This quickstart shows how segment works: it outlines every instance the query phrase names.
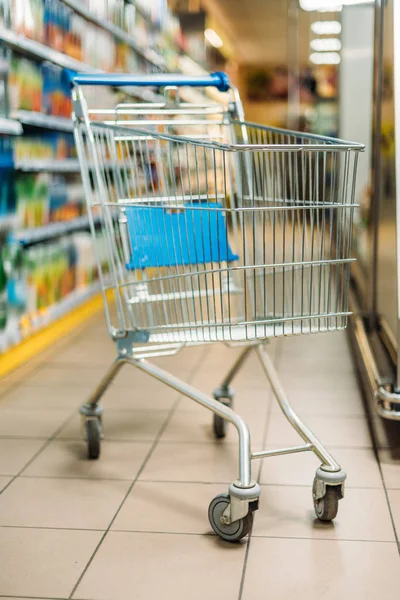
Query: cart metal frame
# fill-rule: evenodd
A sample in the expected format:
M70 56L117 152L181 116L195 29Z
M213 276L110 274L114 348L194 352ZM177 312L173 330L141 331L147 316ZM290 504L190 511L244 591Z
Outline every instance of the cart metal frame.
M217 437L223 437L225 422L230 422L237 430L239 442L238 451L238 477L230 486L227 494L220 495L211 502L209 509L210 523L217 535L228 541L237 541L248 533L252 526L253 512L257 509L261 488L252 478L251 469L252 460L300 452L313 452L321 462L314 479L313 498L316 515L322 520L331 520L336 516L339 499L343 498L346 473L318 439L294 411L283 389L273 364L265 349L270 335L259 336L257 323L249 335L248 330L241 341L245 343L240 354L212 396L208 396L147 360L152 357L174 354L184 347L221 340L231 342L224 329L222 334L203 333L199 338L168 333L157 336L141 327L113 326L107 299L108 286L99 258L99 274L104 296L108 329L116 344L117 358L81 409L85 424L89 458L98 458L100 451L100 440L102 436L102 408L98 402L124 364L128 363L188 397L214 413L214 425ZM171 117L178 105L183 116L180 125L194 125L193 116L220 113L225 124L227 114L239 125L241 140L240 151L266 150L265 140L250 139L238 93L224 74L216 73L208 76L190 77L174 75L141 76L119 75L84 75L75 77L73 90L75 135L93 233L93 197L92 184L88 173L91 168L104 196L98 201L104 210L105 227L110 227L113 235L113 215L107 210L112 203L105 200L107 178L102 172L102 164L94 152L91 156L94 166L88 165L88 155L82 135L87 135L89 145L94 146L96 133L92 133L93 120L102 116L102 124L109 129L115 127L121 138L126 135L125 127L149 127L152 122L144 120L142 115L154 112L158 119L157 124L169 127L177 125ZM305 444L277 449L252 452L249 429L244 421L232 408L232 382L251 352L256 353L284 416L303 439ZM186 85L197 87L215 86L221 92L231 92L228 108L211 110L208 105L188 107L175 98L175 105L167 97L165 102L157 105L118 105L114 110L88 110L82 90L83 85L132 86L154 86L166 88L169 93L178 94L179 86ZM334 207L354 208L354 186L357 153L363 150L363 145L309 135L299 139L297 151L327 152L353 153L355 157L351 173L348 198L343 186L342 199ZM336 326L327 325L327 331L346 327L348 314L345 302L347 287L339 292L343 300L336 312L314 313L312 317L320 323L323 318L336 317ZM321 255L320 260L310 261L312 270L316 266L321 272L325 263L332 263L334 269L338 261L348 266L352 259L347 256L351 245L351 217L345 218L346 234L349 238L345 254L331 260ZM237 180L251 178L252 159L245 156L244 161L236 176ZM292 136L291 142L281 143L279 150L293 152L294 142L301 134L276 130L281 135ZM174 137L149 131L145 134L135 129L133 135L170 141ZM277 269L296 269L293 263L278 260L271 266L275 282ZM116 217L123 237L126 223L126 205L122 204L121 213ZM204 136L198 133L194 143L224 147L219 141L203 141ZM318 207L316 199L319 193L315 184L315 201L303 201L302 208ZM122 287L117 270L113 273L115 289ZM160 191L153 198L145 197L146 202L160 201ZM281 317L282 327L278 335L286 335L285 319ZM126 237L121 241L125 250L129 242ZM322 232L320 242L324 248L325 232ZM256 195L253 184L248 184L251 193ZM123 129L118 119L124 114ZM326 210L332 210L332 204L326 203ZM117 305L122 299L117 294ZM293 212L299 207L291 205ZM191 131L186 137L194 137ZM294 316L292 311L292 333ZM174 294L168 294L169 301Z

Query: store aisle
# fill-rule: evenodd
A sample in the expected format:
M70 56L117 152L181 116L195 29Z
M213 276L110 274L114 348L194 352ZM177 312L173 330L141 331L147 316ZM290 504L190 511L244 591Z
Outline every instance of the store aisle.
M310 488L318 461L307 454L270 459L255 466L263 491L250 542L231 545L219 541L210 531L206 514L209 501L235 478L237 446L232 427L224 443L214 442L211 433L211 414L129 366L124 369L105 397L105 438L100 461L87 462L77 409L115 354L106 337L102 318L98 317L83 330L0 383L0 556L0 597L53 599L120 600L134 599L247 600L321 600L394 600L398 598L400 565L395 526L400 533L400 463L384 466L385 480L376 461L345 333L279 340L270 346L287 390L301 414L348 471L348 487L334 525L315 521ZM250 424L255 447L297 443L297 436L286 424L273 400L255 356L251 356L235 383L237 409ZM219 345L185 350L176 357L159 359L159 363L209 393L237 351Z

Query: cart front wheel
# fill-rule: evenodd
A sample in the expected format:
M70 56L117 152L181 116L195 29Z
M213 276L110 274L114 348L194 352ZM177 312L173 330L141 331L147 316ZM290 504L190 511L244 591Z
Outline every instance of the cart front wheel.
M253 513L251 508L246 516L228 525L224 523L222 518L224 512L229 505L230 499L228 494L221 494L212 500L209 506L208 514L211 527L216 534L218 536L225 541L234 542L238 541L247 535L251 529L253 522Z
M341 491L340 486L331 486L327 485L325 494L322 498L314 499L314 505L315 513L318 519L322 521L327 522L332 521L336 516L338 512L338 508L339 500L341 497Z
M100 421L96 418L87 420L85 424L87 444L87 451L89 459L98 459L100 455L100 450L101 428Z

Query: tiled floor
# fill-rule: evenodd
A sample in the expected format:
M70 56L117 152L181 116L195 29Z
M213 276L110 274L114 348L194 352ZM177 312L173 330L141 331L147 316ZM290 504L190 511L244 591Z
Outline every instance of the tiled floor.
M345 334L336 334L280 340L269 345L273 358L295 407L348 471L346 494L333 525L315 521L310 488L318 461L308 453L273 458L254 465L254 473L263 489L250 540L232 545L221 542L210 531L207 516L208 503L236 477L237 441L232 427L223 443L213 440L210 413L131 367L123 370L104 398L106 438L99 461L87 461L77 410L114 355L100 316L77 334L0 383L0 598L107 600L165 600L259 600L399 600L400 564L396 530L400 533L400 448L380 448L380 465L376 460ZM255 356L250 357L235 382L237 408L250 426L255 449L295 443L300 440L281 415ZM214 346L183 350L177 357L158 359L158 363L208 393L214 388L238 350Z

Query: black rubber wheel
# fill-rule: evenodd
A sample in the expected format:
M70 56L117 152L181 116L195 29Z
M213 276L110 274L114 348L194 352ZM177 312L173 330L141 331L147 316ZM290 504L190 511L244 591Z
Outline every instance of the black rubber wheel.
M226 436L226 432L228 423L225 419L214 413L213 416L213 429L214 435L216 439L222 439ZM213 397L218 401L224 404L225 406L232 407L233 395L226 397Z
M213 429L214 435L216 439L221 439L225 437L226 433L227 421L218 415L214 414L213 417Z
M229 494L221 494L212 500L209 506L208 513L210 524L217 536L226 541L233 542L237 542L248 534L252 528L253 520L253 513L250 509L247 515L241 519L229 525L221 524L221 518L230 501Z
M324 497L316 500L314 498L314 505L315 513L318 519L324 522L329 522L333 520L337 515L338 511L339 500L341 496L340 486L332 486L326 485L326 492Z
M99 420L97 419L88 419L85 424L86 430L87 447L88 459L92 460L94 459L98 459L100 455L100 451L101 427Z

